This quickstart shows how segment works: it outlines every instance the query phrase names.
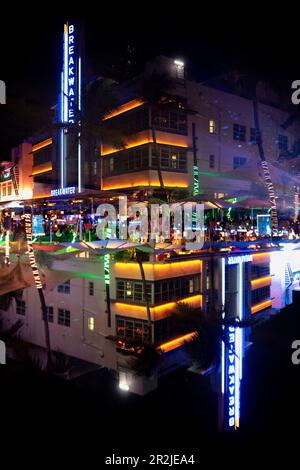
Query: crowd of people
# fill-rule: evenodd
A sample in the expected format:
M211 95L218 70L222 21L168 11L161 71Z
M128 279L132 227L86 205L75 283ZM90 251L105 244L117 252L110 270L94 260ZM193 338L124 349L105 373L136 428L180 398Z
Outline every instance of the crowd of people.
M298 239L300 236L300 220L287 219L283 220L279 220L279 229L271 231L270 227L264 232L258 230L256 218L252 219L249 215L237 216L230 218L226 216L216 218L206 215L204 228L205 232L205 241L215 242L246 241L254 241L263 237L270 236L276 236L285 239ZM87 211L83 211L78 215L68 215L56 213L53 210L51 213L40 215L40 228L37 232L33 231L33 235L43 240L53 242L74 242L80 240L91 241L99 239L99 231L97 234L97 225L99 222L99 217L105 219L106 213L101 216L90 215ZM24 221L21 214L17 214L11 211L5 210L0 211L0 233L3 237L9 231L12 240L17 240L25 236L25 230ZM145 242L140 233L141 225L139 221L139 214L138 210L135 216L128 218L127 224L134 227L129 238L133 241ZM162 242L170 242L179 237L171 221L170 239L165 239L161 235L157 241ZM119 233L119 227L117 222L116 231L117 237ZM106 231L106 236L109 237L109 231ZM103 225L107 228L109 224Z

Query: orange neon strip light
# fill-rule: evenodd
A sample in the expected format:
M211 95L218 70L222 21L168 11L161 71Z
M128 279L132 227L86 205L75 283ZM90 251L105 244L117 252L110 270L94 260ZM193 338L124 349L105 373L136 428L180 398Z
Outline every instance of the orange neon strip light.
M115 302L115 307L123 309L135 314L146 315L146 306L137 305L133 304L128 304L124 302ZM155 307L151 307L150 310L152 316L155 316L155 314L159 314L168 313L171 308L175 308L177 303L178 302L173 302L169 302ZM182 299L179 302L188 303L193 303L196 301L202 301L202 294L197 295L193 296Z
M192 332L167 342L160 345L158 349L165 353L170 351L181 346L186 342L190 341L197 336L197 332Z
M45 140L36 144L32 147L32 152L35 152L50 145L52 145L53 141L52 138L49 138Z
M271 285L271 276L266 276L264 277L252 280L251 281L251 288L252 290L267 286Z
M251 314L254 314L260 311L272 306L272 302L271 300L267 300L265 301L264 301L251 307Z
M102 119L103 120L107 120L127 112L138 107L142 106L145 102L141 99L136 99L134 100L133 100L120 106L111 112L107 113Z
M50 162L48 163L44 163L46 164L39 165L33 168L32 174L33 176L47 172L52 170L52 163Z

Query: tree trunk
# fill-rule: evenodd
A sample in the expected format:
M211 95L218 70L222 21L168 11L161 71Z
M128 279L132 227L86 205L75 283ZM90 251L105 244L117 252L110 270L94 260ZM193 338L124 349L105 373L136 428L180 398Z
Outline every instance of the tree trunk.
M259 153L262 169L263 169L264 181L268 191L269 198L271 205L271 226L274 230L278 228L278 224L277 207L274 187L269 169L268 163L265 157L260 127L259 120L258 105L258 101L255 93L253 100L254 122L255 127L256 131L256 136Z

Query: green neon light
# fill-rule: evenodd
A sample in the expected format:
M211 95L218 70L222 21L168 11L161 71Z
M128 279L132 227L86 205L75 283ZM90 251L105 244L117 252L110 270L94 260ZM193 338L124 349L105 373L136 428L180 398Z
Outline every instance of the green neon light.
M194 165L193 168L193 195L195 195L199 194L199 170L197 165Z

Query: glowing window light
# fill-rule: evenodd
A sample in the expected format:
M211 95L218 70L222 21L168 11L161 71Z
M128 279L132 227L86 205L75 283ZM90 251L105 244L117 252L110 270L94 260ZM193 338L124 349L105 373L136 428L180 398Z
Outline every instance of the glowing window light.
M175 59L174 62L175 65L180 67L184 67L184 65L185 65L183 61L178 59Z

